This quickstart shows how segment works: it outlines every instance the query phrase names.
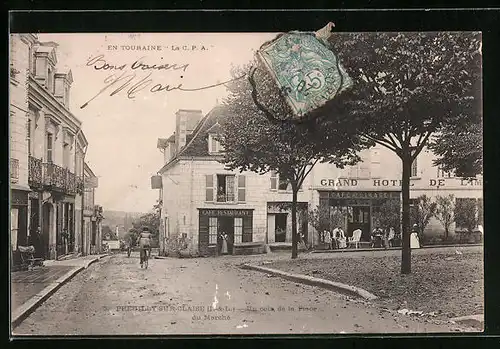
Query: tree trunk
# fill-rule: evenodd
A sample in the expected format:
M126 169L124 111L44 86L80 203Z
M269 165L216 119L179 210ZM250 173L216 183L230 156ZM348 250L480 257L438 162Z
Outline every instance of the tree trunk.
M401 274L411 274L411 260L410 237L410 196L409 191L410 185L411 163L410 151L403 151L402 162L402 233L402 253Z
M298 190L298 186L292 185L292 205L291 209L292 217L292 259L296 259L298 256L298 244L297 223L297 219L296 221L297 213L297 202Z

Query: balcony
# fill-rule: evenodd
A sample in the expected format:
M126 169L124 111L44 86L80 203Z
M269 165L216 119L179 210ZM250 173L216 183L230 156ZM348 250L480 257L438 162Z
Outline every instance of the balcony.
M217 196L217 202L234 202L235 200L235 195L233 194L229 194L219 193Z
M75 175L67 169L59 166L52 163L42 163L43 175L43 186L50 190L51 190L71 195L77 194L77 179Z
M19 160L17 159L11 158L10 161L10 175L11 183L17 183L19 179Z
M76 176L76 187L77 193L82 194L83 194L84 190L84 181L83 176Z
M29 156L29 175L28 182L29 180L29 185L34 188L41 188L42 184L43 184L42 167L42 161L39 159Z

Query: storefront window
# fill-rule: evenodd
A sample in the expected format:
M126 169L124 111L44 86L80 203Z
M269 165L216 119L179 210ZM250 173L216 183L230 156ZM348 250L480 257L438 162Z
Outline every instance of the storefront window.
M234 243L240 243L242 242L243 228L243 218L235 218L234 221Z
M217 243L217 217L210 217L209 220L209 245L216 245Z

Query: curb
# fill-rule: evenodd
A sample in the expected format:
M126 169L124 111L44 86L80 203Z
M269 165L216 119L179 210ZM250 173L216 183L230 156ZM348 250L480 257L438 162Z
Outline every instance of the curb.
M281 277L285 279L301 283L319 287L339 292L351 296L360 297L369 300L377 299L377 296L374 295L363 289L356 287L332 281L299 274L294 274L277 270L249 264L243 264L240 268L258 271Z
M310 253L335 253L358 252L373 252L382 251L401 250L401 247L390 247L386 249L384 248L360 248L356 249L352 248L345 249L325 250L314 250ZM421 246L420 249L444 248L448 248L453 247L457 248L462 247L472 247L483 246L483 244L463 244L459 245L431 245Z
M61 287L77 274L86 268L82 266L80 267L76 267L64 275L59 278L54 282L50 284L41 291L18 308L13 312L12 319L12 330L16 327L30 314Z
M58 278L55 282L51 283L41 291L27 301L15 310L13 311L12 316L12 324L11 326L12 330L16 327L25 319L39 306L58 290L61 287L73 278L77 274L83 270L88 268L91 264L109 255L103 255L88 261L84 266L75 267L64 275Z

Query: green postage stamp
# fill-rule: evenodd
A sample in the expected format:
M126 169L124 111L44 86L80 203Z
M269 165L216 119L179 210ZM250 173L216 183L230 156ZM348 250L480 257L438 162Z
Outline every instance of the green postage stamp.
M335 54L312 33L302 32L290 32L281 35L274 40L263 45L257 53L257 57L261 60L274 78L292 109L297 119L301 118L305 115L336 97L341 92L353 85L352 81L338 60Z

